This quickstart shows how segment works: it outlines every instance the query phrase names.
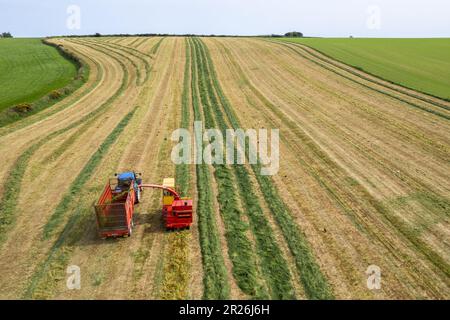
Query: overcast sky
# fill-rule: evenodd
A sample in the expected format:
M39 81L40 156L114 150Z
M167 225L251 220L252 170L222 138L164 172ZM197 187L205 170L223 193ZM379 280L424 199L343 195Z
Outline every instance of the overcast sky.
M97 32L104 34L121 33L176 33L255 35L279 33L296 30L310 36L346 37L350 35L361 37L450 37L450 1L446 0L311 0L305 1L293 0L112 0L0 0L0 32L9 31L15 36L24 37L76 34L91 34Z

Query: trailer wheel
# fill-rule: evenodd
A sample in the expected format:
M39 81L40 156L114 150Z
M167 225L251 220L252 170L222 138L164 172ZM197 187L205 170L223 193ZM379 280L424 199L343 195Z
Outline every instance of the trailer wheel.
M136 204L140 203L141 199L141 191L138 187L136 191L135 204Z

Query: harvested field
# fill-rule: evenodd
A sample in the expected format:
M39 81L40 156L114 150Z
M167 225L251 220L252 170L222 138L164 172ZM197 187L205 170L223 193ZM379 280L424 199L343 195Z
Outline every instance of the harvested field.
M81 87L49 108L0 128L0 202L0 298L52 299L450 299L450 102L401 87L343 64L302 45L250 38L146 37L88 37L82 38L57 38L50 40L77 56L89 70L89 76ZM105 181L114 173L128 170L142 172L144 181L160 184L165 177L175 177L180 194L194 198L194 223L190 230L167 232L161 220L161 192L146 190L135 214L135 225L132 237L102 240L98 237L92 205L103 189ZM228 129L275 128L280 130L280 171L274 176L260 175L261 164L175 165L171 159L173 131L179 127L194 132L194 121L202 121L204 128ZM82 288L70 291L66 285L66 268L71 265L80 266ZM383 274L381 290L368 290L366 269L372 265L378 266ZM214 140L197 139L196 146L203 147Z

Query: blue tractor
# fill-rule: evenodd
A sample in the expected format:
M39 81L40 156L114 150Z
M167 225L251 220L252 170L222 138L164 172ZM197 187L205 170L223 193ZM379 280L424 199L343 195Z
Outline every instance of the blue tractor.
M125 193L129 191L130 189L131 184L133 184L133 188L135 191L135 203L139 203L141 199L141 190L142 178L138 178L138 176L141 177L142 175L141 173L137 173L133 171L128 171L130 172L123 172L119 174L116 173L115 176L117 176L117 185L114 191L117 193Z

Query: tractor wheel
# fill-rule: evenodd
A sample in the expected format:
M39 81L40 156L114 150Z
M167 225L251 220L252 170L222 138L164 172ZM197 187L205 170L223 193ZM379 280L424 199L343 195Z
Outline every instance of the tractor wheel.
M128 237L131 237L132 233L132 227L130 226L128 230Z

